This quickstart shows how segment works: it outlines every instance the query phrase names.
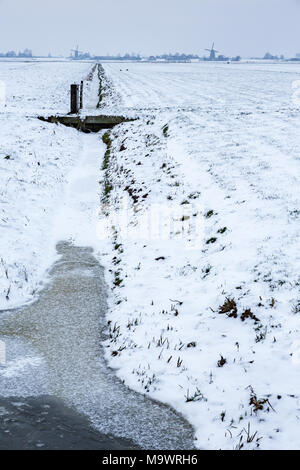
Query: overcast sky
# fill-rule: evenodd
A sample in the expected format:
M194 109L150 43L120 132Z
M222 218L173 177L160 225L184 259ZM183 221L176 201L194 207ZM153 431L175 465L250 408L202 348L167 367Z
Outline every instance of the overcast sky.
M17 51L26 47L31 48L35 54L69 54L70 49L79 44L81 50L96 54L136 52L142 54L157 54L167 52L188 52L203 55L205 48L210 47L213 41L217 50L227 55L261 56L266 52L291 56L300 51L300 0L104 0L53 0L49 1L33 0L0 0L0 52L13 49Z

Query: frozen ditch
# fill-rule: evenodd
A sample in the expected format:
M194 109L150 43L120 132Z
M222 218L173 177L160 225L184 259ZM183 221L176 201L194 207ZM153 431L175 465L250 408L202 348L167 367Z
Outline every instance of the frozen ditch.
M62 399L64 403L73 406L79 411L89 416L96 429L105 435L116 436L132 440L139 446L150 449L188 449L192 447L192 430L186 422L170 409L126 388L107 366L103 357L100 343L105 337L105 322L104 315L106 304L105 287L102 269L89 248L75 247L66 242L58 243L57 249L61 257L54 265L50 273L51 280L40 294L38 301L17 311L2 313L0 324L1 338L12 343L9 349L16 348L18 343L30 343L31 351L27 351L27 359L31 358L37 389L33 391L36 395L45 394ZM2 411L1 421L11 414L12 403L16 403L17 408L9 422L3 422L0 443L0 448L5 429L12 431L12 437L18 439L21 431L16 429L15 416L18 412L19 422L24 425L24 432L27 437L32 415L37 414L43 419L43 413L36 413L37 406L45 409L37 399L13 398L7 407L7 401L0 400ZM55 413L63 419L70 414L60 402L56 403L43 397L44 404L48 411L48 422ZM53 445L58 445L54 437L59 434L60 424L56 424L43 442L43 433L35 432L36 440L34 444L41 447L49 445L47 439L54 439ZM108 437L105 443L107 449L116 448L134 448L133 444ZM12 364L3 377L1 395L14 392L4 383L12 381L14 373ZM87 437L87 423L81 418L77 417L77 426L76 435L83 431L83 445ZM24 387L30 393L27 382L29 377L21 374L21 380L25 380ZM101 440L99 436L99 447L95 447L98 435L94 432L93 448L101 448ZM22 405L29 419L24 419L17 402ZM76 418L71 413L70 422Z
M105 337L105 320L106 296L103 270L93 253L93 248L99 249L99 242L96 238L97 211L99 204L99 170L102 160L101 139L96 135L81 135L81 151L77 163L71 172L61 208L55 218L51 240L73 240L57 243L58 257L49 274L49 279L35 302L15 310L2 311L0 317L0 339L5 342L7 361L5 366L0 368L0 420L2 424L0 432L0 447L11 448L15 446L23 448L65 448L132 449L138 447L150 449L193 449L193 432L191 427L184 419L169 408L128 389L106 364L101 344Z

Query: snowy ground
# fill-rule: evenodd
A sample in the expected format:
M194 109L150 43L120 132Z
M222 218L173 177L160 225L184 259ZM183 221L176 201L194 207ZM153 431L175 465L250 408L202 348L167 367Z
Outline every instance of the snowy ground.
M72 239L77 243L93 246L101 263L105 265L110 298L108 318L111 340L106 342L107 357L119 376L133 388L172 405L195 426L198 447L216 449L249 448L278 449L299 448L300 395L297 388L300 362L299 313L299 197L300 106L295 98L294 82L300 79L300 67L295 64L106 64L100 112L136 115L139 120L118 126L104 139L109 147L98 178L102 183L102 203L97 214L91 188L97 188L93 176L99 167L97 159L97 141L101 160L104 146L98 137L81 135L75 130L38 122L36 115L68 111L68 85L88 76L92 64L72 63L11 63L0 63L0 77L7 85L7 107L0 109L1 245L0 308L11 307L30 299L55 257L55 244L59 238ZM85 112L95 112L98 84L97 73L87 87Z
M53 222L57 208L61 202L69 171L74 165L82 148L82 142L79 135L75 130L43 123L35 118L39 115L50 115L58 112L65 113L69 111L69 99L68 92L70 83L86 78L93 65L88 63L52 62L0 62L0 79L6 90L6 106L0 103L0 235L1 239L0 252L0 308L12 307L29 299L37 289L46 269L51 265L55 256L55 245L52 232ZM86 85L86 104L88 105L92 86Z
M299 334L299 203L300 107L293 95L293 83L300 78L299 65L221 64L105 64L104 69L114 88L111 97L103 101L107 111L139 114L140 120L114 128L110 137L107 167L103 172L106 183L103 212L114 233L113 246L107 247L106 266L110 270L108 281L113 288L109 316L112 340L107 343L107 356L121 378L132 387L171 404L185 415L195 427L198 447L215 449L250 448L276 449L299 448L300 397L298 384L300 339Z

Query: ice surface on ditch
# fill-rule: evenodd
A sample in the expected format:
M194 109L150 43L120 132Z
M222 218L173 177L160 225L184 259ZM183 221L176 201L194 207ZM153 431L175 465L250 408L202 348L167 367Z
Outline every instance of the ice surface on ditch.
M23 309L16 315L3 315L0 321L0 328L4 339L13 334L17 338L29 340L33 347L44 359L43 361L19 347L17 358L11 357L11 347L8 352L8 362L2 375L8 385L14 384L22 397L27 393L27 381L28 375L32 376L31 389L35 392L45 392L40 380L41 374L41 366L46 365L48 384L48 393L64 400L67 404L72 405L89 416L97 429L106 434L130 439L143 448L152 449L190 449L193 445L193 435L191 427L180 417L167 407L154 403L140 394L131 391L107 368L100 342L105 338L106 323L105 319L106 299L103 270L94 257L90 248L75 247L68 243L60 243L57 248L61 258L56 262L50 272L51 280L40 293L38 301Z
M4 397L19 396L25 397L43 394L47 394L48 390L48 385L47 366L45 362L41 357L38 351L31 346L28 342L18 336L8 337L0 336L0 339L5 342L6 348L6 363L0 366L0 396Z

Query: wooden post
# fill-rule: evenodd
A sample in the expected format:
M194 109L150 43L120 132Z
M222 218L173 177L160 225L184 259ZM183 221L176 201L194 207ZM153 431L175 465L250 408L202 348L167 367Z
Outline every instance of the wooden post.
M71 96L70 101L71 99L70 105L71 103L71 108L70 110L71 114L77 114L79 110L78 106L79 100L78 91L79 93L79 86L76 84L72 84L71 87Z
M80 109L84 108L83 107L83 86L84 82L82 81L81 80L80 89Z

